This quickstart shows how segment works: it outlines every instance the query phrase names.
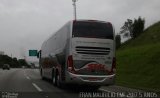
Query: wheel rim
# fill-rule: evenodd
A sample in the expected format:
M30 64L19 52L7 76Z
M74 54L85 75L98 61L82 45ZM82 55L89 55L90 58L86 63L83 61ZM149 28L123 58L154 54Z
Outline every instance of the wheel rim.
M58 88L60 86L60 82L59 78L60 80L59 75L57 75L57 82L56 80Z
M54 75L52 80L54 85L56 85L56 80Z
M41 77L43 80L43 75L42 70L41 68Z

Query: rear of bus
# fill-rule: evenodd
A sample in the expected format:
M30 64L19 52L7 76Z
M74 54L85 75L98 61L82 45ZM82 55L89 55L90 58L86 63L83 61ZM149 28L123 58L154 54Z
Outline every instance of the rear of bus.
M68 77L67 79L69 83L83 84L96 85L105 85L114 84L115 76L115 45L114 34L114 30L111 23L107 22L96 21L90 20L80 21L76 20L78 21L73 21L71 38L69 55L67 61L67 71Z

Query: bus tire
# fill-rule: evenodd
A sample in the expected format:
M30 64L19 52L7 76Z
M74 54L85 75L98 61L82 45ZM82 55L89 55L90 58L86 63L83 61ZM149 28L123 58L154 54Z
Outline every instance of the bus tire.
M59 88L60 86L61 88L60 77L58 73L57 72L57 76L56 80L57 78L56 83Z
M58 86L57 85L56 72L55 74L53 70L52 72L52 82L54 86Z
M45 78L44 79L42 68L40 71L41 79L44 80Z

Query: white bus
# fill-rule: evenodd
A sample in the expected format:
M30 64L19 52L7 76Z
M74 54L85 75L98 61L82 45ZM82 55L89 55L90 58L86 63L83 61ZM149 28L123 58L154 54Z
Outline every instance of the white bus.
M109 22L100 21L94 20L74 20L67 23L60 29L47 39L42 45L39 58L40 62L40 73L42 78L48 78L53 80L53 84L57 86L61 86L63 84L70 84L89 85L89 86L97 88L102 85L110 85L114 84L115 80L115 73L116 69L115 68L116 64L115 55L115 35L113 27L111 23Z

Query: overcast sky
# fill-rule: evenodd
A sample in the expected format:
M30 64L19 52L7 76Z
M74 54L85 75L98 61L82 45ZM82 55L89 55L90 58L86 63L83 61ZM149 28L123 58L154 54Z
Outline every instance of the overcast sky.
M31 49L40 49L42 42L62 26L68 21L73 19L73 11L72 0L0 0L0 51L3 51L7 54L14 57L21 58L25 55L27 59L31 59L28 56L28 50ZM116 33L119 32L120 28L123 24L125 20L129 18L131 19L138 18L138 16L144 17L146 21L146 26L148 26L160 20L160 0L78 0L77 5L77 18L80 19L93 19L97 20L108 21L112 23L115 27Z

